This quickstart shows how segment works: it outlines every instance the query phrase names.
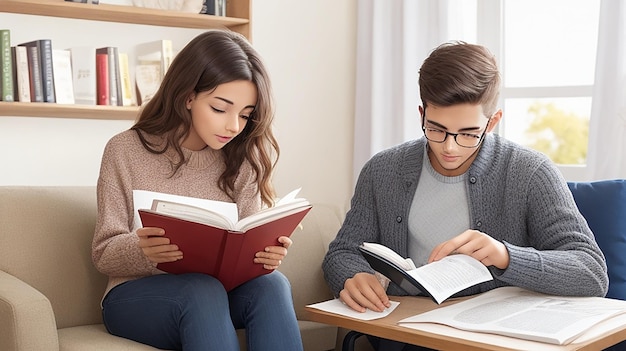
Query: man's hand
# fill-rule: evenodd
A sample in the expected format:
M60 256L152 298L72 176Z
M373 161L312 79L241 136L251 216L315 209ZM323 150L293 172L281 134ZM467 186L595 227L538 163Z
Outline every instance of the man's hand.
M287 250L293 243L290 237L282 236L277 239L283 246L270 246L266 247L264 251L258 252L255 255L254 262L257 263L263 264L265 269L272 270L277 269L280 265L287 254L288 250Z
M390 307L390 301L385 291L378 280L373 274L362 272L354 275L354 277L347 279L344 285L344 289L340 292L339 297L345 304L354 310L360 312L365 312L367 308L373 311L381 312L386 308Z
M448 255L456 253L469 255L478 260L486 266L494 266L500 269L507 269L510 259L508 251L503 243L493 238L486 234L476 230L468 230L451 239L440 244L434 248L428 260L428 263L439 260Z
M162 228L148 227L137 229L137 234L139 238L139 246L142 250L145 256L153 263L160 263L177 261L183 258L183 254L175 244L170 244L170 239L165 237L164 238L165 232Z

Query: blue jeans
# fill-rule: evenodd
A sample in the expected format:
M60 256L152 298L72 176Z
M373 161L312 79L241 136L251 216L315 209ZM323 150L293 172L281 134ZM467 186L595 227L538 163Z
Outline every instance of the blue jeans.
M290 283L282 273L275 271L249 281L227 293L220 282L211 276L193 273L176 275L170 274L163 274L146 277L124 283L112 289L103 300L103 321L109 333L166 350L203 351L214 350L224 351L239 350L239 345L235 329L246 328L247 348L252 351L279 350L292 351L303 350L302 341L293 306Z

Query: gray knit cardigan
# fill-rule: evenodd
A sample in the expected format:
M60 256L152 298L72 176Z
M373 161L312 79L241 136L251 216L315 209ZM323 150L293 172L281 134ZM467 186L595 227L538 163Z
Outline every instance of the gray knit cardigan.
M608 278L605 260L584 218L580 213L561 173L545 155L522 147L494 134L488 134L475 160L467 172L466 188L468 195L471 228L488 234L504 243L510 255L510 265L504 270L488 266L495 280L466 289L455 296L477 294L497 287L510 285L550 294L576 296L605 296L608 288ZM374 272L356 248L363 242L379 242L407 258L408 224L409 209L419 181L426 144L424 137L383 151L372 157L361 170L349 211L337 236L331 243L322 265L325 278L336 297L343 287L345 280L360 272ZM391 295L405 295L404 291L392 283L387 292ZM442 214L442 218L456 215L451 212Z

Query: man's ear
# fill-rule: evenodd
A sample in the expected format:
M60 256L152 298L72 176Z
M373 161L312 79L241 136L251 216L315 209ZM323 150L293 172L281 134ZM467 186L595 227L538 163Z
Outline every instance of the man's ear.
M487 128L487 132L492 132L496 127L502 118L503 117L503 113L501 109L498 109L491 118L489 124Z

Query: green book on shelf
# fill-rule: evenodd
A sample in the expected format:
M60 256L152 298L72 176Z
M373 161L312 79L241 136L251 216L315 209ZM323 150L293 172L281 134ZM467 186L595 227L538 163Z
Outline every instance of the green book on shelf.
M0 29L0 80L1 78L0 87L0 101L5 101L10 102L14 101L13 67L12 62L12 54L11 47L10 30L6 29Z

